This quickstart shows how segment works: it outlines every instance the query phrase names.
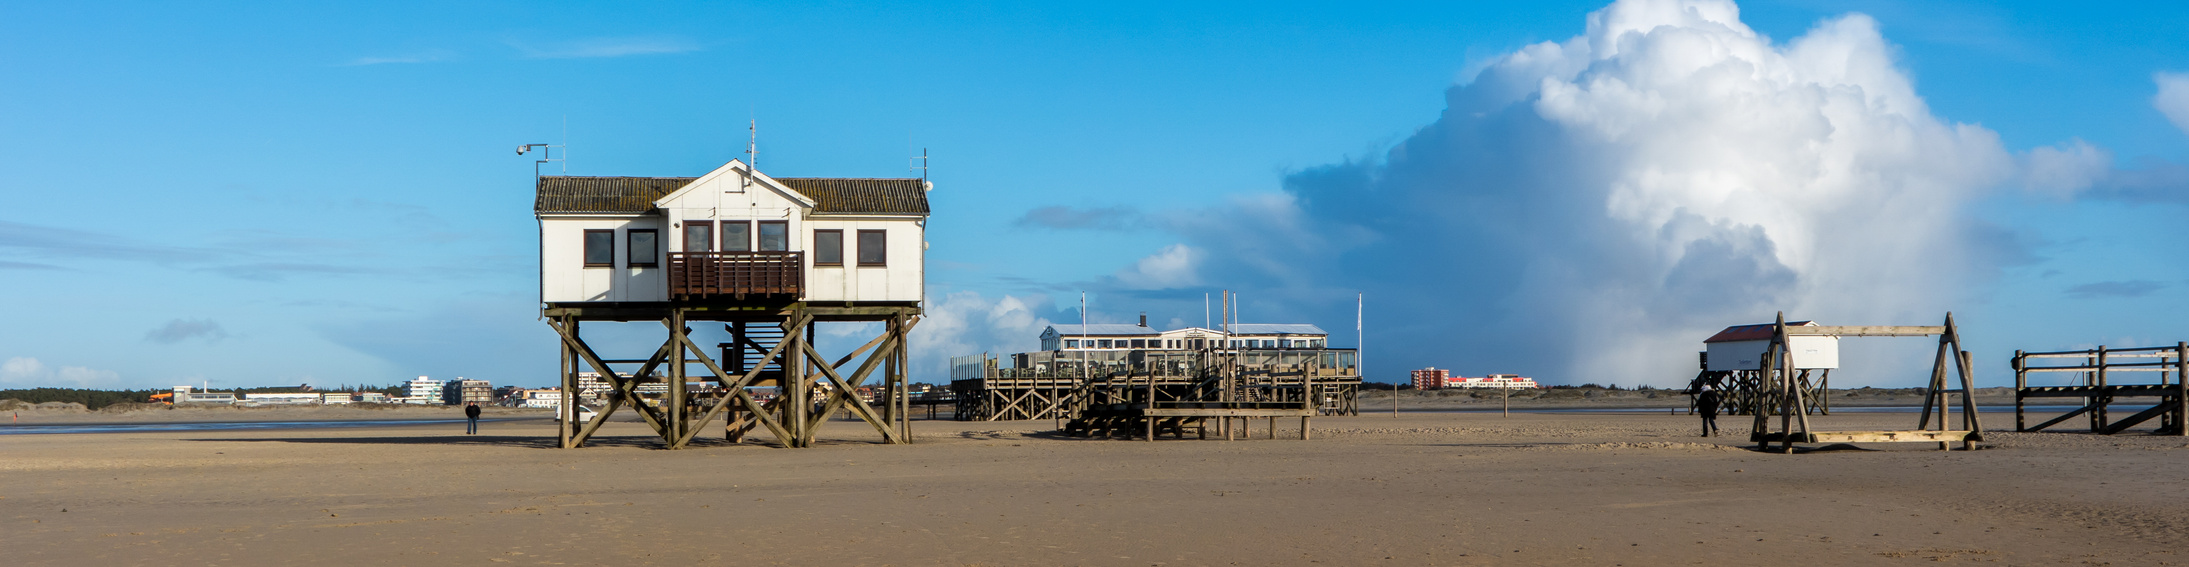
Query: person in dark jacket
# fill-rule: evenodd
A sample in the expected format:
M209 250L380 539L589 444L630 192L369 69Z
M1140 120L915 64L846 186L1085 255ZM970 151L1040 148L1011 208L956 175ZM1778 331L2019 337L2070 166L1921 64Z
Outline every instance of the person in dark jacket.
M1718 429L1715 419L1717 415L1720 403L1720 394L1714 389L1705 387L1697 398L1697 411L1701 415L1703 426L1702 437L1708 437L1714 435Z
M479 418L482 412L481 408L474 402L466 404L465 413L468 420L468 425L467 434L476 434L477 432Z

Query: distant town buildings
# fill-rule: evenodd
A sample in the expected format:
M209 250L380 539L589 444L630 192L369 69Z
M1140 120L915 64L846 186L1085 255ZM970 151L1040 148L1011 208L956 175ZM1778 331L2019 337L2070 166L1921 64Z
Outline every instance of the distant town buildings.
M555 409L560 407L562 391L558 386L553 388L528 389L519 391L517 396L520 401L519 406L529 408Z
M180 404L234 404L237 400L233 392L221 392L195 391L189 386L176 386L172 389L173 395L173 403Z
M1484 388L1527 389L1540 388L1539 384L1530 378L1509 374L1492 374L1479 378L1457 377L1450 376L1448 370L1432 368L1413 370L1412 375L1414 387L1421 390L1429 390L1453 388Z
M490 381L460 378L444 381L422 376L402 384L407 396L391 396L382 392L314 392L307 386L299 386L295 392L205 392L191 386L173 386L172 393L155 396L154 401L169 400L177 404L213 404L251 406L293 405L342 405L362 403L383 404L458 405L469 404L551 409L559 407L562 391L558 388L531 389L515 386L493 387ZM610 389L607 382L587 373L580 383L587 389L580 392L582 403L600 403ZM667 393L665 384L641 385L640 390L658 395ZM704 382L690 382L687 386L696 392L711 391L711 385ZM932 388L932 384L916 386Z
M240 403L244 405L318 405L322 403L322 396L316 393L245 393Z
M488 381L459 378L444 384L442 398L447 405L462 405L473 404L488 405L494 402L494 391L492 386Z
M1419 390L1443 389L1449 378L1449 371L1431 367L1412 371L1412 378L1413 386Z
M418 378L408 382L408 393L403 403L434 405L443 405L443 381L432 379L426 376L419 376Z
M1206 348L1269 349L1319 349L1327 347L1327 333L1313 324L1233 324L1226 330L1189 327L1167 331L1157 331L1147 326L1144 316L1140 324L1061 324L1048 326L1039 337L1043 351L1075 351L1190 350Z

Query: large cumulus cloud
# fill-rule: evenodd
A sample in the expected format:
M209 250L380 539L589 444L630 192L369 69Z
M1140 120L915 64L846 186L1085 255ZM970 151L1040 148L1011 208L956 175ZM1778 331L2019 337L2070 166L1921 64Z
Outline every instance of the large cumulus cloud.
M1433 364L1471 372L1525 372L1564 382L1675 383L1691 373L1699 340L1723 325L1768 320L1775 311L1837 323L1931 323L2015 250L2002 231L1973 222L1965 207L2029 169L2059 172L2053 185L2075 185L2072 172L2093 154L2073 146L2035 158L2006 152L1992 131L1934 117L1872 19L1858 14L1827 20L1788 42L1778 43L1744 26L1734 3L1716 0L1626 0L1589 14L1584 35L1531 45L1496 59L1468 82L1448 89L1442 116L1377 158L1311 168L1286 177L1282 195L1239 198L1215 210L1152 218L1191 245L1194 279L1244 287L1273 304L1298 306L1283 317L1349 324L1352 290L1368 293L1371 351L1388 372Z

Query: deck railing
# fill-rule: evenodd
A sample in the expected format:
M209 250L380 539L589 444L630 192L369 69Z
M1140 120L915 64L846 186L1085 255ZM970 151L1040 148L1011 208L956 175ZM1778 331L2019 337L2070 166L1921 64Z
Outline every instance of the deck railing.
M669 296L675 300L722 298L744 299L748 295L782 295L794 297L802 297L804 269L802 251L749 251L745 252L673 252L669 254Z

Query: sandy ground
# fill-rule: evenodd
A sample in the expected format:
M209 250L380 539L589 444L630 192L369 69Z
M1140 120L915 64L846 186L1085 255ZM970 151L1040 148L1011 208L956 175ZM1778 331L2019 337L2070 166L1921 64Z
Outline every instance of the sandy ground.
M1544 389L1504 392L1492 389L1403 390L1396 392L1375 389L1372 383L1362 389L1360 402L1364 411L1389 411L1394 397L1400 409L1497 409L1504 404L1517 409L1582 408L1688 408L1692 402L1690 397L1675 390ZM1913 388L1895 389L1833 389L1827 402L1833 407L1864 407L1920 406L1925 399L1924 390ZM1978 388L1976 397L1979 404L1990 406L2003 405L2010 406L2014 403L2013 390L2009 388ZM1501 394L1510 394L1510 399L1501 399Z
M181 422L321 421L392 420L431 420L464 419L463 407L456 406L397 405L393 404L274 406L249 407L235 406L167 406L141 404L130 407L116 407L94 411L77 409L0 411L0 427L11 425L122 424ZM482 418L497 419L553 416L553 410L482 406Z
M1728 438L1697 438L1693 418L1656 413L1530 414L1420 413L1317 419L1315 440L1300 442L1286 425L1277 440L1148 442L1054 438L1048 422L917 422L917 445L880 445L862 423L832 422L820 446L796 450L715 442L683 451L659 451L635 424L611 423L595 447L555 450L548 421L495 422L476 437L450 425L263 431L0 436L0 550L9 565L561 564L1004 565L1852 565L1961 563L2162 565L2189 563L2189 479L2181 473L2189 438L1993 433L1985 450L1941 452L1929 444L1880 445L1788 455L1756 453L1735 446L1747 422L1726 417ZM1817 419L1819 429L1908 428L1910 414L1846 414Z

